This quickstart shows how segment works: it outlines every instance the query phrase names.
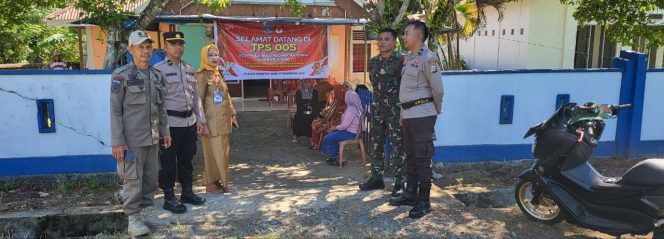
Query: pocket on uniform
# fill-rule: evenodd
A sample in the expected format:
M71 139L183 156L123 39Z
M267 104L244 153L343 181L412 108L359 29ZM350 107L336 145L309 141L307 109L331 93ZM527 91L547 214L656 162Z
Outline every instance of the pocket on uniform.
M129 93L125 95L125 101L129 104L143 104L147 103L146 95L144 93L145 89L136 85L132 85L127 87L127 92Z
M119 161L117 163L117 172L118 176L124 179L137 179L137 177L136 160L134 159L130 160L127 160L123 162Z
M415 144L415 156L418 158L428 158L432 157L435 153L435 148L433 142L434 141L416 141Z

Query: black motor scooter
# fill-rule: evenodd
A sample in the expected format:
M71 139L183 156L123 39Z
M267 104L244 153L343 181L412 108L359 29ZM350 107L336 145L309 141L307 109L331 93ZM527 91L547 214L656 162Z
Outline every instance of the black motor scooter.
M564 220L582 227L619 237L625 234L636 234L643 235L654 231L654 238L664 238L664 229L660 226L664 225L664 159L647 159L632 167L620 178L606 177L597 172L588 162L589 158L599 142L605 126L604 120L617 117L618 111L631 107L631 105L602 105L590 102L583 105L572 103L563 105L547 120L529 129L524 138L535 135L536 139L533 145L533 153L536 159L533 166L519 175L519 180L515 188L516 201L522 212L530 219L547 224L555 224Z

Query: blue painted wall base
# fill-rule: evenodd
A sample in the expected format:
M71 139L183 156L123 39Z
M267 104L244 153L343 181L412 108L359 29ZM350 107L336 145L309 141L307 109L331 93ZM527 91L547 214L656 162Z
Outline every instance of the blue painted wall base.
M468 162L491 161L505 161L512 160L533 159L532 151L532 144L513 144L511 145L482 145L460 146L440 146L436 147L436 153L433 158L433 162ZM612 141L602 141L593 154L594 157L608 157L615 155L616 142ZM652 149L656 151L658 146L660 150L664 149L664 140L659 145Z
M79 155L76 156L42 157L10 158L0 159L0 176L25 176L32 175L55 174L78 173L91 173L116 172L116 160L110 155Z

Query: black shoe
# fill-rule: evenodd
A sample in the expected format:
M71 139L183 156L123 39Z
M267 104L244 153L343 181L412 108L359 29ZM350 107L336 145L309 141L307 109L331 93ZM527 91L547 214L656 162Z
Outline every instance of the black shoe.
M335 166L339 166L339 164L337 160L335 159L331 159L333 160L328 160L327 163L328 165Z
M175 197L174 191L171 187L170 189L163 189L165 197L164 198L164 202L163 209L171 212L176 214L180 214L186 212L187 210L186 206L177 201Z
M186 203L194 205L203 205L206 201L205 199L198 196L192 192L185 192L187 193L182 193L180 200L181 203Z
M403 192L404 186L401 184L395 184L392 191L390 200L391 199L395 199L399 197Z
M407 183L405 191L401 192L399 196L395 198L391 198L388 203L393 206L403 206L401 205L415 206L417 202L417 197L418 187L416 183Z
M429 181L419 181L419 194L417 202L414 208L409 211L409 218L420 218L431 212L430 199L429 194L430 196L431 182Z
M372 175L370 179L366 182L359 185L359 189L362 191L377 190L386 188L385 187L384 182L382 176L383 175L371 173L373 174Z
M409 217L415 219L420 218L431 212L431 208L429 198L420 197L414 208L409 211Z
M391 198L388 203L393 206L401 206L405 205L410 206L415 206L417 202L417 196L410 193L406 191L403 191L399 196L395 198Z

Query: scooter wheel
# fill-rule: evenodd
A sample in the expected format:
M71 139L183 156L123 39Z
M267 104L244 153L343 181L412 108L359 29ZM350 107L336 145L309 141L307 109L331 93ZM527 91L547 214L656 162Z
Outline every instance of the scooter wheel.
M660 227L656 227L653 232L653 234L652 238L655 239L664 239L664 228Z
M532 182L525 180L519 180L515 188L515 197L517 204L523 213L530 219L542 223L550 225L560 223L565 217L565 213L552 198L544 193L541 194L540 199L540 203L536 205L532 203L534 188L533 189L534 184Z

